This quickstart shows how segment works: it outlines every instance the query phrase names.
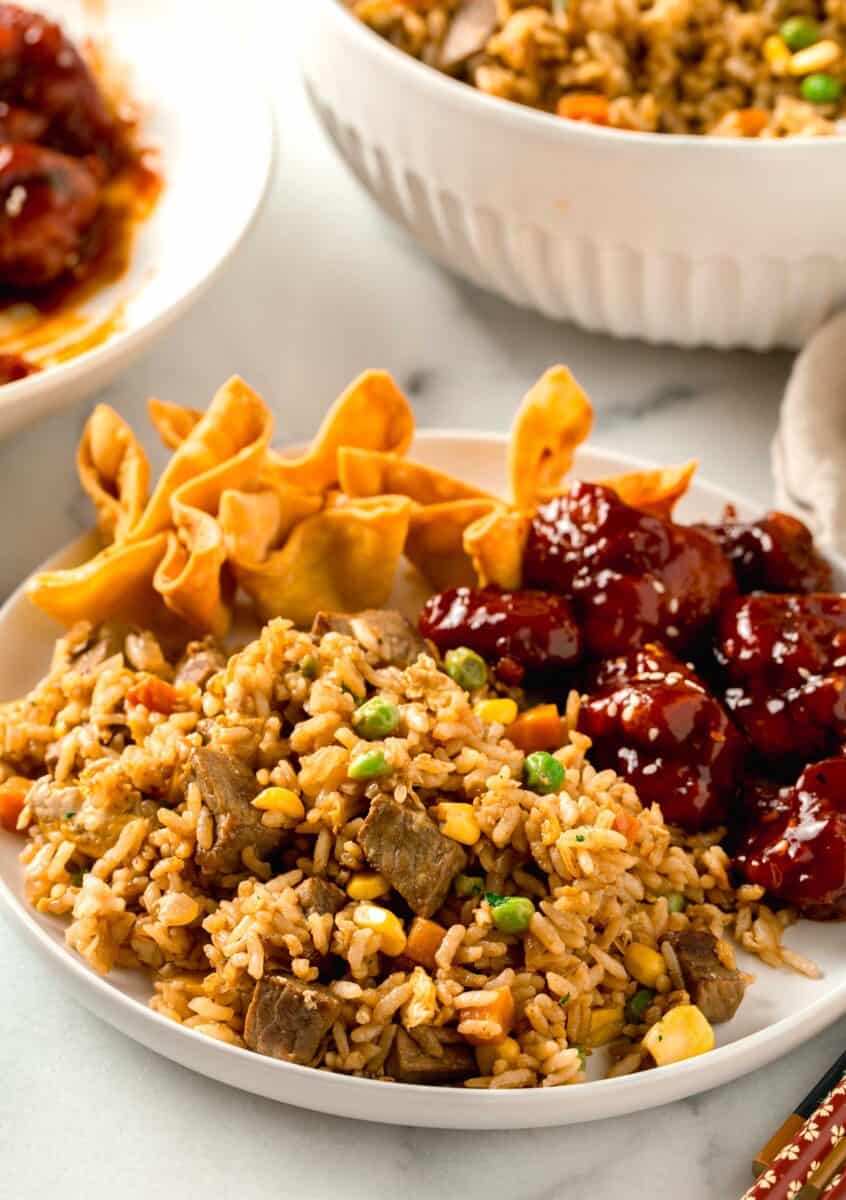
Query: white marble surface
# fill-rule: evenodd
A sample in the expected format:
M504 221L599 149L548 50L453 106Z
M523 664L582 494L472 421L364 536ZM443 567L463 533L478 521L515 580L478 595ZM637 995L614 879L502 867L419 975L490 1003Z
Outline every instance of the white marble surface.
M697 455L706 476L766 503L770 492L768 449L789 357L683 352L610 341L519 312L443 274L386 223L337 164L319 135L298 88L290 30L282 27L285 8L296 26L296 6L241 1L241 30L274 102L279 128L279 152L272 192L245 249L191 315L104 397L136 422L150 393L201 406L226 375L239 370L265 394L277 412L280 439L306 436L340 388L365 365L387 365L415 397L420 424L505 429L520 392L553 360L571 364L599 407L597 443L666 461ZM0 1196L21 1200L56 1194L71 1200L141 1200L153 1195L236 1197L460 1197L464 1200L627 1199L730 1200L747 1186L752 1152L843 1047L845 1021L780 1063L715 1093L613 1122L509 1135L389 1129L312 1115L229 1090L168 1063L109 1029L65 998L60 985L3 921L0 925L0 954L7 986L0 1014ZM32 567L83 527L91 517L75 481L71 457L87 409L80 406L0 443L0 596L9 592Z

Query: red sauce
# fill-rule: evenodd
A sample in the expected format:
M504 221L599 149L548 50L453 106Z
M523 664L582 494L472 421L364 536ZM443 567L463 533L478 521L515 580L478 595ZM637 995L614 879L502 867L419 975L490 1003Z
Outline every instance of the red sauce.
M420 620L420 631L443 652L464 645L494 664L509 684L520 682L526 672L547 672L572 667L581 657L581 636L570 606L563 598L546 593L529 591L501 592L493 588L480 589L463 587L448 590L431 598L424 607Z
M729 717L696 673L663 647L655 645L603 664L595 672L579 716L579 728L593 740L591 756L596 767L614 769L635 787L644 806L658 802L666 820L693 832L724 823L738 786L743 762L743 743Z
M734 859L734 865L746 881L763 886L770 895L797 905L814 917L842 916L846 911L846 757L838 756L807 766L793 788L783 790L779 797L780 809L769 819L757 821L743 836Z
M547 589L571 598L589 655L599 659L626 653L659 639L678 652L695 645L715 620L722 599L734 589L731 567L713 536L639 511L625 504L611 489L597 484L577 482L563 495L540 507L532 522L523 558L524 580L528 586Z

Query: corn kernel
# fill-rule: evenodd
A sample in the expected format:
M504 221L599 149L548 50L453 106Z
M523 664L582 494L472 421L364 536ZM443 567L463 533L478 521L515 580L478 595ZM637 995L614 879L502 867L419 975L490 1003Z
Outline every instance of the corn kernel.
M509 698L483 700L476 704L474 708L475 715L482 721L486 723L497 723L509 726L518 717L518 707L515 701Z
M384 908L368 903L360 903L353 913L354 923L361 928L367 928L378 934L381 940L381 951L390 956L400 955L405 949L407 938L402 924L395 914Z
M627 948L624 955L624 965L631 976L645 987L654 989L659 978L666 970L666 965L663 956L656 950L646 945L639 943L632 943Z
M791 53L787 45L780 36L773 34L765 39L763 46L763 56L774 74L782 74L786 71L791 58Z
M643 1039L643 1045L659 1066L681 1061L710 1051L714 1045L713 1029L699 1008L694 1005L680 1005L668 1011L648 1032Z
M363 871L353 876L346 887L347 893L352 899L362 901L377 899L389 892L390 886L383 876L375 872Z
M796 76L801 76L828 69L840 58L841 51L838 43L830 39L824 39L806 48L798 51L791 56L788 66L789 74Z
M305 814L305 808L300 798L291 790L283 787L274 786L263 789L252 801L254 807L264 811L279 813L293 821L301 821Z
M434 807L432 811L439 823L441 833L450 838L464 845L472 846L477 843L481 835L481 830L471 804L452 802L444 802Z
M158 909L158 919L165 925L169 927L185 926L195 920L199 914L200 908L196 899L184 893L169 893L163 897Z
M481 1045L475 1048L477 1064L482 1074L487 1075L492 1074L494 1066L497 1060L502 1059L511 1067L515 1066L521 1052L519 1044L514 1038L506 1037L501 1042Z
M622 1032L624 1021L624 1011L622 1007L612 1007L593 1009L590 1015L590 1030L588 1040L590 1047L596 1047L601 1046L613 1040Z

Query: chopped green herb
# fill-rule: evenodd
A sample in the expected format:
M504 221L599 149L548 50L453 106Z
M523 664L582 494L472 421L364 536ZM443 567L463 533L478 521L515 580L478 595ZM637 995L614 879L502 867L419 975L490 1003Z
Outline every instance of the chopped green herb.
M650 1006L653 1000L655 993L649 989L640 989L630 999L627 1006L626 1014L632 1022L639 1023Z
M67 811L64 815L64 820L69 820L73 819L76 815L74 811Z
M679 913L683 911L686 905L685 897L680 892L669 892L666 897L669 911L672 913Z
M475 876L460 874L455 877L454 886L455 893L460 897L465 898L483 894L484 890L484 881L481 876Z
M86 873L80 869L75 871L71 872L70 876L72 885L78 887L82 886L82 882Z
M578 1044L575 1048L577 1050L580 1060L580 1065L582 1070L585 1070L586 1066L586 1053L584 1047Z
M585 836L582 834L577 834L574 840L578 843L585 843Z
M566 1008L566 1007L569 1002L571 998L569 994L563 997L559 1000L559 1004L562 1008Z
M300 670L304 677L308 679L312 679L316 678L318 670L318 661L313 655L307 655L300 661Z
M490 892L485 892L485 898L491 907L495 907L505 902L509 897Z

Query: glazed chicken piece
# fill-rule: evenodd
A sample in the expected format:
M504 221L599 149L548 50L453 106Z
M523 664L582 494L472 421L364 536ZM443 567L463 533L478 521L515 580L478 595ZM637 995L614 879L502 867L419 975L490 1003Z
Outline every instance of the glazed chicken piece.
M124 153L122 130L107 106L99 87L85 61L59 25L40 15L10 4L0 4L0 99L8 109L17 110L12 126L15 136L13 140L38 141L52 148L74 156L95 155L110 172L119 165ZM23 138L24 114L29 114Z
M85 238L100 208L100 192L97 178L87 164L55 151L31 144L22 143L0 146L0 285L12 289L36 289L44 287L78 265L85 252Z
M546 672L574 666L581 658L582 640L571 606L563 597L548 593L529 591L501 592L494 588L458 587L435 595L426 602L420 618L421 631L442 653L458 647L468 647L496 666L499 674L511 684L520 683L526 672Z
M695 673L662 646L650 645L630 655L604 663L596 673L579 717L579 729L592 739L591 761L600 769L611 768L628 780L636 789L644 806L659 803L665 819L692 832L724 823L738 785L743 757L743 742L725 711Z
M753 748L764 761L800 765L839 751L846 739L846 596L832 594L798 595L757 595L736 599L725 606L721 619L715 653L727 676L726 705Z
M811 532L803 522L788 514L774 511L753 522L742 522L732 518L729 512L721 524L699 526L715 535L733 566L739 591L745 594L756 591L776 593L802 593L825 592L831 587L832 572L829 565L816 549Z
M657 640L680 653L702 641L716 618L721 603L735 588L731 566L714 535L639 511L624 503L609 487L577 481L566 493L539 507L531 524L523 559L524 584L548 590L569 597L583 634L587 656L602 659L630 652Z
M807 766L793 787L778 791L778 806L751 812L749 827L741 837L733 864L746 882L763 886L769 895L799 906L807 916L819 918L842 917L846 912L846 757L841 755Z

